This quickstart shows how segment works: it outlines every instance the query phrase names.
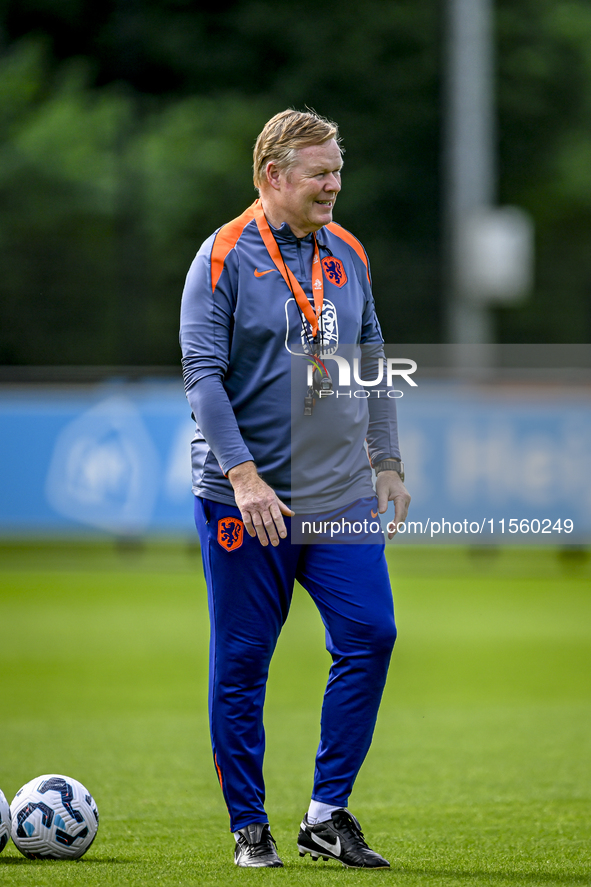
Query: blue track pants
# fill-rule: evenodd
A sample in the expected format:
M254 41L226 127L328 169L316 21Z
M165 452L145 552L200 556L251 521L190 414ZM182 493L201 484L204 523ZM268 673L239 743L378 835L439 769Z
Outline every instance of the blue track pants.
M326 630L326 646L333 659L322 707L320 744L317 752L312 798L336 806L347 806L353 784L370 746L396 633L392 597L383 544L291 544L289 536L276 547L264 546L243 531L239 545L231 540L240 512L235 507L195 497L195 519L200 538L207 587L211 625L209 703L210 726L215 765L230 816L232 832L251 823L269 821L264 808L263 760L265 745L263 709L269 665L283 624L288 615L295 579L308 591L318 608Z

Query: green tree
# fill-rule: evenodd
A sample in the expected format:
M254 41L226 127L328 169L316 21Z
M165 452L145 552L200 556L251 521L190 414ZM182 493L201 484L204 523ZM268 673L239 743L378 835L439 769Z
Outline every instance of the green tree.
M591 336L591 164L591 7L586 0L500 0L498 16L498 81L500 176L501 200L524 206L533 216L536 228L537 263L536 284L532 297L518 307L498 310L500 339L509 342L586 342Z
M178 305L186 270L201 241L223 222L238 214L254 197L250 175L252 145L265 119L284 107L311 107L339 121L346 149L342 194L337 204L337 219L362 239L370 254L377 306L388 341L438 341L443 335L440 272L441 5L428 0L367 0L362 4L302 0L295 6L267 0L222 0L211 9L185 0L109 0L99 5L76 0L3 0L0 9L5 48L0 60L0 360L6 363L178 363ZM591 9L587 0L497 0L497 39L500 201L525 206L535 220L538 258L535 292L522 306L496 309L501 341L585 341L591 332L591 177L588 160L591 138Z

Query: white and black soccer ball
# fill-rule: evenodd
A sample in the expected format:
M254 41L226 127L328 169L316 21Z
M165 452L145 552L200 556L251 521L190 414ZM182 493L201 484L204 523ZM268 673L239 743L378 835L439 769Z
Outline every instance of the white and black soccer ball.
M24 785L15 795L10 808L12 819L12 839L21 853L30 859L78 859L87 851L96 836L99 820L98 809L91 795L83 785L76 780L62 775L50 774L40 776Z
M0 790L0 853L3 851L10 838L11 832L11 814L10 807L2 790Z

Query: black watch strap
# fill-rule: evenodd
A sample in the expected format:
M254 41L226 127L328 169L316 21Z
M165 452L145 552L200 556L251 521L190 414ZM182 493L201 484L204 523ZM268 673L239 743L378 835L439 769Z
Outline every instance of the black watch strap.
M391 470L396 471L400 476L403 482L405 477L404 470L404 463L399 460L390 459L388 460L384 460L373 466L376 474L376 477L381 471Z

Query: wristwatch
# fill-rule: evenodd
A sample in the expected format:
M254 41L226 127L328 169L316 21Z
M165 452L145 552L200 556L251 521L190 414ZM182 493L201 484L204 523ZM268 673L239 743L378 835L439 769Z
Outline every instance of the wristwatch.
M404 468L404 463L399 460L389 459L379 462L373 467L377 476L381 471L391 470L395 471L399 474L402 481L404 482L405 477Z

